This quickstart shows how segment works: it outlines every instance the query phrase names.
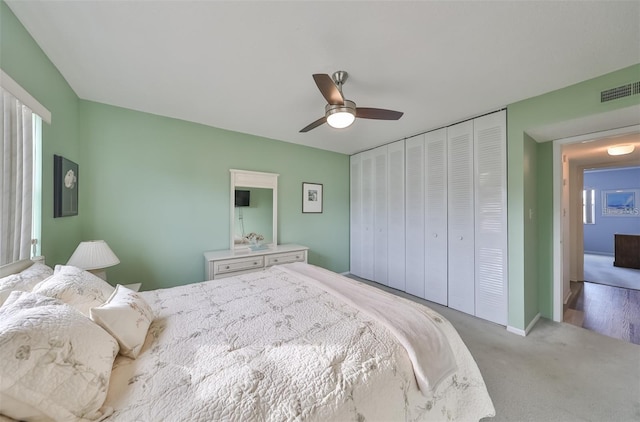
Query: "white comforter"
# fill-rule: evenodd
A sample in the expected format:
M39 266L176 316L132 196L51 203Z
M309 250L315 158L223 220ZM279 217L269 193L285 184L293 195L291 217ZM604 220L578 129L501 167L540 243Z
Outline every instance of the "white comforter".
M398 306L418 307L437 322L453 353L457 370L439 383L433 391L420 391L407 351L391 331L368 315L307 280L307 276L297 273L294 268L273 267L268 270L225 279L141 293L157 314L140 356L135 361L121 356L116 360L105 405L115 409L110 419L117 421L282 421L305 420L369 421L378 420L476 420L495 413L479 371L469 352L451 325L440 315L415 303L391 296ZM345 283L358 283L343 277Z

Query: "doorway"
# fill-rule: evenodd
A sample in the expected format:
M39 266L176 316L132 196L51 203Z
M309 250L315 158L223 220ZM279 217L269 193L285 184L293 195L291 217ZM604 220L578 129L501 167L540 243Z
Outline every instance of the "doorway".
M559 144L562 163L560 208L558 218L561 229L562 247L560 253L561 285L556 287L562 294L562 317L558 319L581 327L640 345L640 334L633 331L633 322L640 319L640 270L613 267L614 253L614 233L623 232L640 235L640 215L613 216L606 213L606 199L612 200L611 205L627 192L637 190L630 197L640 196L640 178L633 177L636 171L640 172L640 151L624 156L611 156L606 152L611 145L628 144L640 149L640 133L636 130L624 133L619 130L614 133L596 133L575 139L565 140Z

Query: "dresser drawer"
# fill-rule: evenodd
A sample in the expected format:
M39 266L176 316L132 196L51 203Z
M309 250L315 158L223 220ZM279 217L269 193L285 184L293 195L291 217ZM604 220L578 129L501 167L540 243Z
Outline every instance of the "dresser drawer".
M295 262L305 262L305 251L293 251L295 252L290 252L278 254L267 255L266 257L267 261L266 266L270 266L279 264L283 264Z
M264 256L254 256L256 257L251 257L236 259L223 260L215 262L214 274L221 274L239 271L262 268L264 265Z

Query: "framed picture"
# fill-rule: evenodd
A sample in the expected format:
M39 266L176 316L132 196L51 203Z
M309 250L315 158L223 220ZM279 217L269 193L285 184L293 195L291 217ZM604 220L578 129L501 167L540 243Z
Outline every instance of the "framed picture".
M302 183L302 213L322 213L323 209L323 184L307 183Z
M639 190L631 189L627 189L623 190L608 190L602 191L602 217L636 217L640 216L638 206Z
M73 216L78 214L78 180L79 170L77 164L61 156L54 155L54 218L60 217Z

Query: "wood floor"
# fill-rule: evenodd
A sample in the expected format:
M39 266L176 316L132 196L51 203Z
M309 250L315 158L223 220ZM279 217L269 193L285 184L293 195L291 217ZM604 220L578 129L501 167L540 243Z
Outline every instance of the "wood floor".
M571 282L571 290L575 293L572 297L565 312L565 321L602 334L640 345L640 290L627 289L588 282Z

